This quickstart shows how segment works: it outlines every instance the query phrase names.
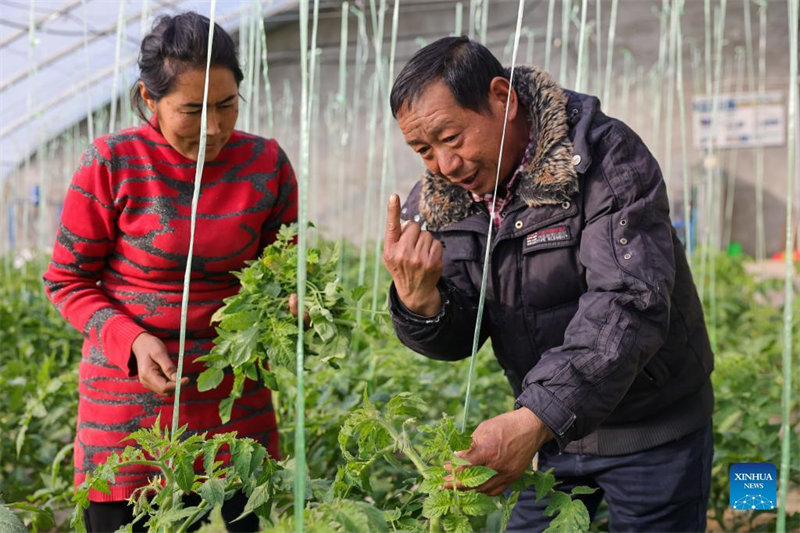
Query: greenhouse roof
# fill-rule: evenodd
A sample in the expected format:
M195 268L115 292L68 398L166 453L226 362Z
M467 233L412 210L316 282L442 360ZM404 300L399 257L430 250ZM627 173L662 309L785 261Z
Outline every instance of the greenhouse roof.
M206 0L29 0L0 0L0 182L43 143L58 135L87 116L88 111L107 105L114 95L119 96L137 76L136 65L140 39L150 27L155 15L192 10L209 16L210 2ZM258 3L251 0L223 0L216 3L215 20L227 30L233 32ZM261 13L266 18L298 4L297 0L262 0ZM106 124L96 134L108 132Z

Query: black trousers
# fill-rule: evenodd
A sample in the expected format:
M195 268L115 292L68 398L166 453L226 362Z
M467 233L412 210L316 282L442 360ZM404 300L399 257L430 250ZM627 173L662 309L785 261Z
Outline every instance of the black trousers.
M592 518L602 498L608 503L610 515L610 532L704 532L706 527L706 513L709 496L713 448L711 424L704 428L681 438L649 450L621 456L607 457L566 453L557 455L539 452L539 469L543 471L552 467L557 481L562 482L555 489L568 493L576 486L583 485L598 489L594 494L580 496ZM507 531L511 533L536 533L546 529L551 519L543 515L548 502L546 497L536 503L534 491L532 487L523 491L514 509Z
M128 505L127 501L117 501L113 502L90 502L89 507L84 512L84 520L88 533L111 533L133 521L133 507ZM259 521L257 516L252 513L241 519L234 522L241 514L245 507L247 499L242 492L238 492L222 505L222 514L229 532L254 532L259 530ZM196 493L183 497L184 505L198 505L200 498ZM137 533L148 531L142 522L137 522L133 527L133 532ZM194 531L200 528L204 521L201 520L191 526L189 531Z

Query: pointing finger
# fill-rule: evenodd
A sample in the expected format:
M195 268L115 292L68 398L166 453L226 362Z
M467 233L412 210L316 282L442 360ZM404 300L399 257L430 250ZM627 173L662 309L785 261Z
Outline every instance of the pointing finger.
M400 211L401 208L399 196L396 194L392 194L389 200L387 210L387 218L385 236L385 242L388 244L395 244L399 239L401 234Z

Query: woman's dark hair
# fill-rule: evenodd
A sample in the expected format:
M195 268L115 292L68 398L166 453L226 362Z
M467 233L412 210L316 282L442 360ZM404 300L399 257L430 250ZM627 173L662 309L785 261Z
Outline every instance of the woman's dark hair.
M401 71L394 82L390 96L390 105L394 117L405 103L409 104L432 82L441 79L450 90L458 104L465 108L478 112L486 111L488 104L488 94L491 80L495 77L507 77L501 64L486 47L463 36L442 38L417 51Z
M143 120L147 120L143 107L143 100L139 91L139 81L143 82L150 96L157 101L171 92L179 75L185 71L197 68L205 69L207 60L210 19L195 12L186 12L173 16L164 15L156 19L151 30L142 41L138 61L140 76L131 91L131 100L133 108ZM227 67L232 71L237 85L243 80L243 74L238 61L235 44L230 35L217 24L215 24L210 65Z

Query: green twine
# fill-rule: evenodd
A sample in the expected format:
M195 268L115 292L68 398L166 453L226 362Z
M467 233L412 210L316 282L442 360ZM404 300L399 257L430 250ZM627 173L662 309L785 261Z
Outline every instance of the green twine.
M791 433L792 361L793 300L794 296L793 286L795 274L794 263L793 215L794 203L794 187L798 172L795 150L797 132L799 128L797 106L798 90L797 86L798 70L798 31L797 22L800 15L800 0L787 0L790 44L790 64L787 130L787 188L786 211L785 262L785 291L783 321L783 335L784 339L782 355L782 416L781 431L783 436L781 450L781 461L779 479L779 508L776 531L786 531L786 501L788 493L789 472L791 467L790 456Z
M310 107L308 41L308 19L309 5L308 0L300 0L299 7L300 31L301 85L300 134L300 172L298 176L298 263L297 267L298 331L298 338L296 350L296 392L295 459L294 507L295 532L301 533L304 529L303 513L305 504L306 484L305 432L304 423L305 400L304 389L304 317L307 269L306 261L307 245L307 195L310 154L310 134L309 129ZM316 29L318 13L318 0L314 0L314 29Z

